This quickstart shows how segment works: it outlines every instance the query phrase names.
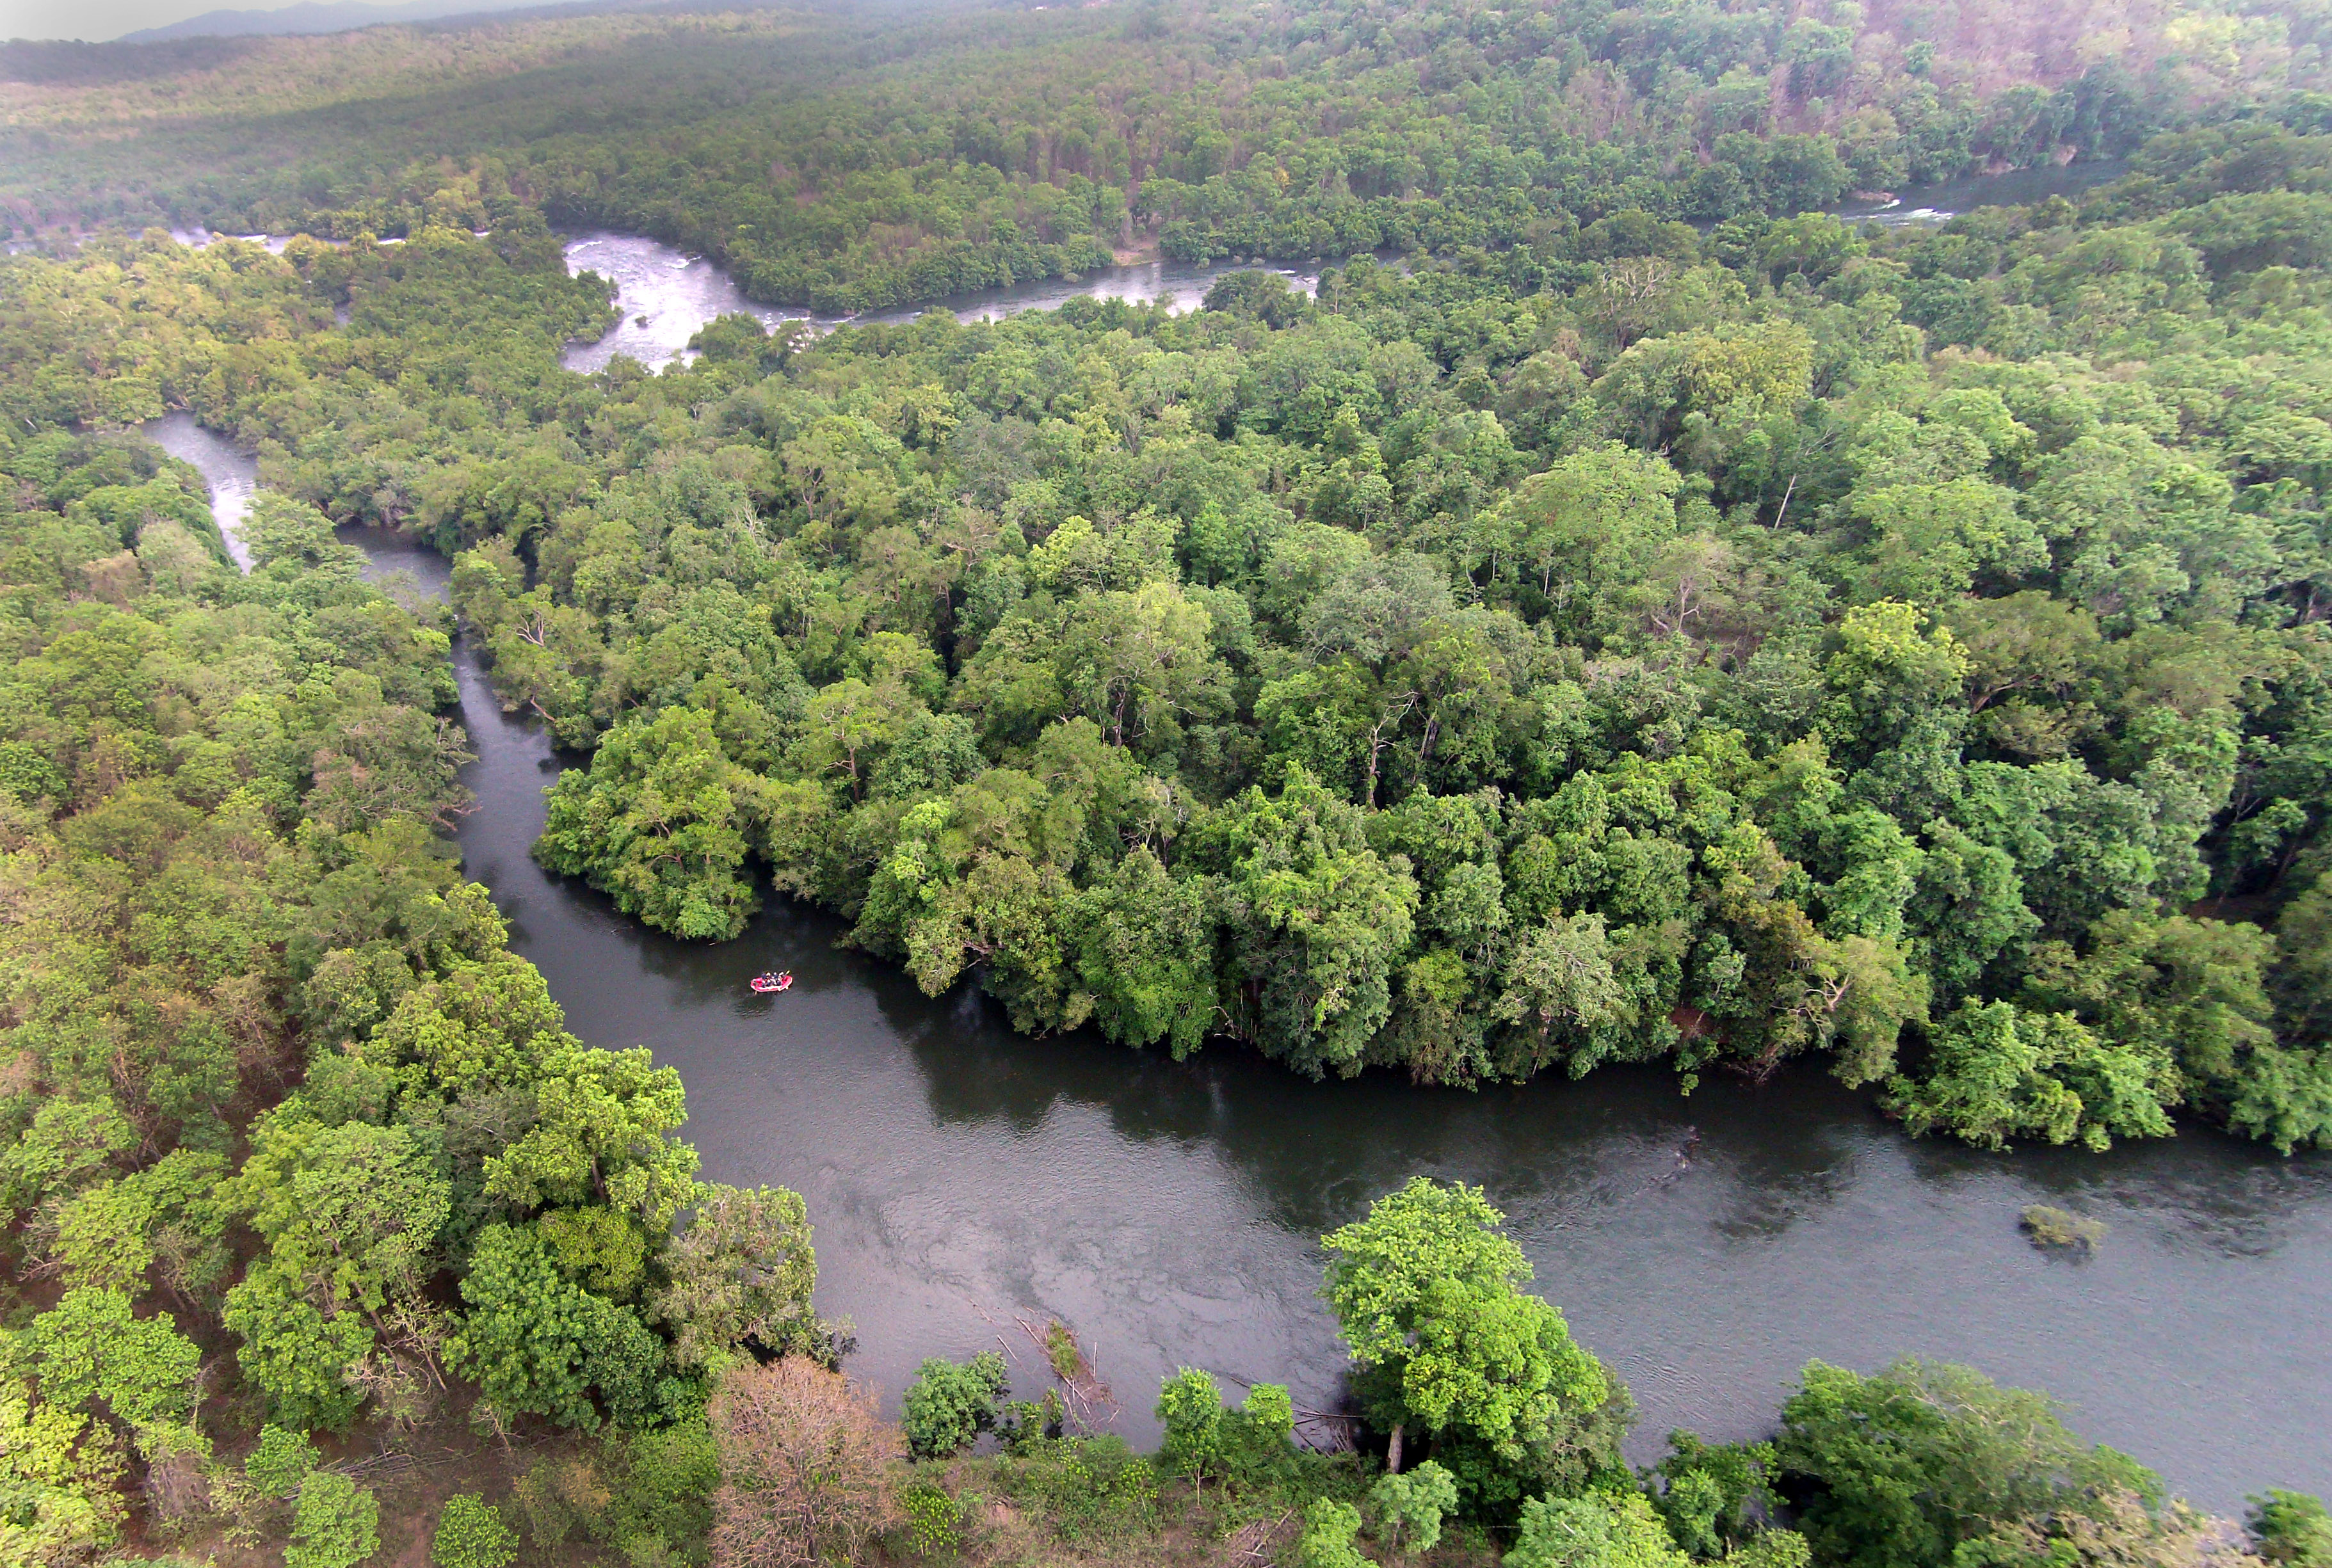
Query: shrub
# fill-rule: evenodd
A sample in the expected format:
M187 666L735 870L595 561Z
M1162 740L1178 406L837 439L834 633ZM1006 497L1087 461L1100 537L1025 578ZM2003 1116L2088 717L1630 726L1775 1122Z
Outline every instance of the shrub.
M878 1420L873 1395L836 1372L797 1355L766 1365L735 1368L725 1373L707 1411L722 1477L711 1543L713 1563L745 1568L796 1568L853 1558L866 1541L891 1521L894 1511L890 1461L903 1456L904 1445L896 1430Z
M514 1486L515 1498L525 1518L527 1533L537 1547L548 1551L563 1544L578 1525L593 1535L602 1532L613 1495L588 1459L575 1458L563 1460L539 1460Z
M1162 1383L1155 1412L1164 1430L1159 1458L1173 1472L1186 1476L1202 1490L1205 1475L1219 1465L1222 1450L1222 1405L1219 1392L1210 1376L1203 1371L1185 1367Z
M1505 1559L1505 1568L1690 1568L1689 1559L1677 1548L1665 1525L1643 1493L1632 1491L1619 1495L1591 1493L1582 1497L1536 1497L1524 1504L1521 1530L1515 1548Z
M953 1553L962 1546L961 1526L966 1514L965 1506L934 1483L919 1479L903 1489L901 1502L912 1549L921 1557Z
M1298 1455L1292 1443L1294 1415L1292 1401L1285 1386L1261 1382L1251 1387L1239 1410L1223 1410L1218 1427L1218 1444L1221 1472L1244 1487L1262 1489L1284 1486L1295 1477Z
M1155 1527L1157 1490L1152 1466L1113 1434L1098 1437L1029 1443L999 1468L999 1477L1014 1501L1050 1516L1056 1535L1065 1542L1115 1537Z
M1389 1529L1389 1543L1398 1551L1406 1534L1409 1551L1428 1552L1438 1543L1443 1518L1457 1509L1458 1497L1455 1478L1446 1468L1429 1458L1406 1473L1384 1476L1370 1493L1370 1500Z
M2332 1568L2332 1516L2322 1501L2311 1495L2273 1488L2263 1496L2252 1496L2245 1521L2260 1557L2281 1568Z
M1322 1497L1310 1505L1296 1548L1295 1560L1298 1568L1369 1568L1368 1562L1352 1543L1362 1521L1359 1510L1350 1505Z
M517 1535L503 1521L498 1510L476 1495L456 1495L444 1502L431 1546L431 1560L440 1568L505 1568L517 1555Z
M998 1402L1009 1382L1003 1357L995 1351L978 1353L967 1366L935 1358L923 1361L903 1397L903 1425L910 1449L917 1458L932 1459L951 1456L972 1443L980 1432L996 1425Z
M270 1497L289 1496L297 1490L313 1469L320 1456L304 1434L270 1423L262 1427L258 1445L244 1461L245 1476L255 1489Z
M286 1568L350 1568L372 1556L379 1548L378 1498L371 1491L338 1474L327 1471L311 1473L301 1485L285 1556Z
M2059 1248L2087 1253L2093 1252L2108 1232L2104 1222L2052 1206L2037 1204L2027 1207L2021 1210L2020 1224L2036 1248Z

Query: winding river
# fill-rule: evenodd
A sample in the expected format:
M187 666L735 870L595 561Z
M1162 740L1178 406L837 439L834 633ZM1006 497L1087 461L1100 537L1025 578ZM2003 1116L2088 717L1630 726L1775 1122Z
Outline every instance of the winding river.
M2332 1494L2332 1157L2286 1160L2205 1129L2098 1156L2053 1150L1996 1155L1906 1137L1855 1095L1809 1072L1754 1090L1718 1076L1686 1100L1664 1075L1625 1069L1474 1093L1418 1089L1389 1075L1313 1085L1220 1043L1182 1066L1084 1036L1027 1040L970 989L926 999L900 971L836 946L836 922L779 901L734 944L685 945L644 930L583 887L545 875L529 856L559 762L537 728L499 711L473 652L457 645L456 664L479 805L459 834L466 870L490 888L579 1036L611 1047L644 1043L683 1075L707 1177L801 1190L817 1227L820 1308L855 1323L855 1372L894 1396L921 1358L1005 1345L1032 1393L1043 1366L1018 1322L1056 1316L1074 1327L1123 1403L1114 1429L1146 1443L1158 1380L1181 1364L1293 1387L1299 1405L1333 1407L1343 1361L1316 1289L1320 1236L1416 1171L1486 1185L1574 1331L1628 1380L1642 1413L1631 1450L1649 1460L1675 1426L1725 1439L1760 1435L1806 1359L1868 1368L1911 1353L1971 1362L2002 1382L2050 1390L2083 1431L2140 1457L2200 1505L2226 1513L2269 1484ZM712 268L644 241L583 238L569 253L616 277L627 319L645 313L666 356L709 315L743 303ZM148 429L209 475L229 537L252 463L177 416ZM2111 1227L2096 1257L2076 1260L2038 1253L2018 1232L2019 1209L2036 1200L2078 1209ZM406 573L417 592L442 595L447 563L409 541L350 531L378 578ZM958 307L989 312L1058 301L1064 284ZM749 974L788 966L798 983L782 998L750 997ZM1161 274L1127 286L1147 298L1205 285Z

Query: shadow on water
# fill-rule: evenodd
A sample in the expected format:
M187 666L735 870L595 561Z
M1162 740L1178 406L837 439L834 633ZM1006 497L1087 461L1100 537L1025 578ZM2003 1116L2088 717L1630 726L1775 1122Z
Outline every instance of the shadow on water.
M707 1178L801 1190L817 1221L822 1309L855 1320L862 1347L853 1369L894 1399L920 1359L1005 1345L1028 1393L1043 1374L1014 1317L1056 1315L1075 1326L1125 1404L1117 1429L1146 1442L1157 1381L1181 1364L1291 1384L1299 1403L1327 1408L1340 1398L1343 1361L1317 1291L1321 1235L1418 1171L1485 1185L1573 1330L1629 1381L1642 1412L1634 1453L1648 1459L1672 1426L1728 1439L1761 1434L1806 1359L1868 1368L1911 1353L1957 1360L2065 1400L2083 1430L2146 1459L2201 1504L2225 1512L2267 1484L2332 1492L2332 1364L2321 1349L2332 1306L2332 1158L2285 1160L2204 1129L2098 1156L2056 1150L2003 1156L1903 1136L1860 1095L1805 1070L1760 1088L1715 1076L1687 1100L1663 1074L1630 1068L1474 1092L1415 1088L1391 1074L1315 1085L1219 1042L1184 1064L1079 1035L1028 1040L972 990L925 999L901 970L836 945L844 927L822 912L777 903L734 944L690 946L644 930L586 888L546 875L529 855L559 763L539 729L498 709L473 650L457 644L456 667L479 805L459 832L466 871L488 885L578 1035L605 1047L645 1044L683 1074ZM2112 1228L2097 1257L2080 1265L2039 1254L2017 1231L2018 1211L2034 1200L2076 1208ZM406 571L420 593L443 596L447 563L410 541L351 531L378 575ZM784 997L751 997L745 978L775 965L798 977Z

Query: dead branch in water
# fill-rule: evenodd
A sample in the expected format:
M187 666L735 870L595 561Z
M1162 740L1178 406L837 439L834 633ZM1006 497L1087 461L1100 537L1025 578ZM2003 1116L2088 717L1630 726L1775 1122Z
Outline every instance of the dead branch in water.
M1120 1408L1111 1390L1099 1377L1087 1354L1068 1326L1056 1317L1040 1325L1036 1320L1022 1315L1016 1320L1025 1334L1036 1345L1065 1391L1068 1412L1078 1425L1090 1431L1113 1422Z

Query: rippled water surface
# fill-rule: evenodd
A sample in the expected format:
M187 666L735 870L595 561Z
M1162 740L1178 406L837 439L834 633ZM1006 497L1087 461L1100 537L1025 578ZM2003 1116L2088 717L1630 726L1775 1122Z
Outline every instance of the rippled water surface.
M584 888L546 877L527 855L559 764L539 731L500 712L471 652L456 655L480 806L460 834L467 870L488 884L581 1036L611 1047L644 1043L683 1073L708 1178L801 1189L817 1226L821 1308L856 1322L855 1371L895 1395L920 1358L1006 1343L1035 1390L1037 1359L1016 1321L1056 1315L1075 1327L1123 1403L1118 1429L1147 1441L1158 1379L1181 1363L1294 1386L1299 1404L1336 1401L1341 1358L1315 1292L1320 1236L1416 1171L1485 1184L1578 1334L1627 1378L1640 1407L1639 1458L1676 1425L1726 1439L1760 1434L1808 1357L1867 1368L1910 1353L1968 1361L2002 1381L2051 1390L2083 1430L2144 1458L2195 1500L2224 1512L2270 1483L2332 1493L2332 1160L2286 1161L2204 1130L2098 1157L2060 1152L1999 1156L1905 1138L1857 1096L1808 1074L1756 1090L1718 1079L1687 1101L1660 1075L1623 1071L1477 1093L1416 1089L1388 1075L1315 1085L1218 1044L1183 1066L1081 1036L1030 1041L968 990L927 999L897 970L838 949L831 919L779 904L732 945L687 946L644 931ZM2086 1262L2040 1255L2018 1234L2018 1210L2033 1200L2068 1205L2110 1225L2103 1248ZM441 594L446 563L408 542L351 531L380 572L403 571ZM792 968L798 983L783 997L752 998L744 980L769 967ZM721 304L710 283L690 282L700 309ZM225 461L205 469L224 483L249 473Z

